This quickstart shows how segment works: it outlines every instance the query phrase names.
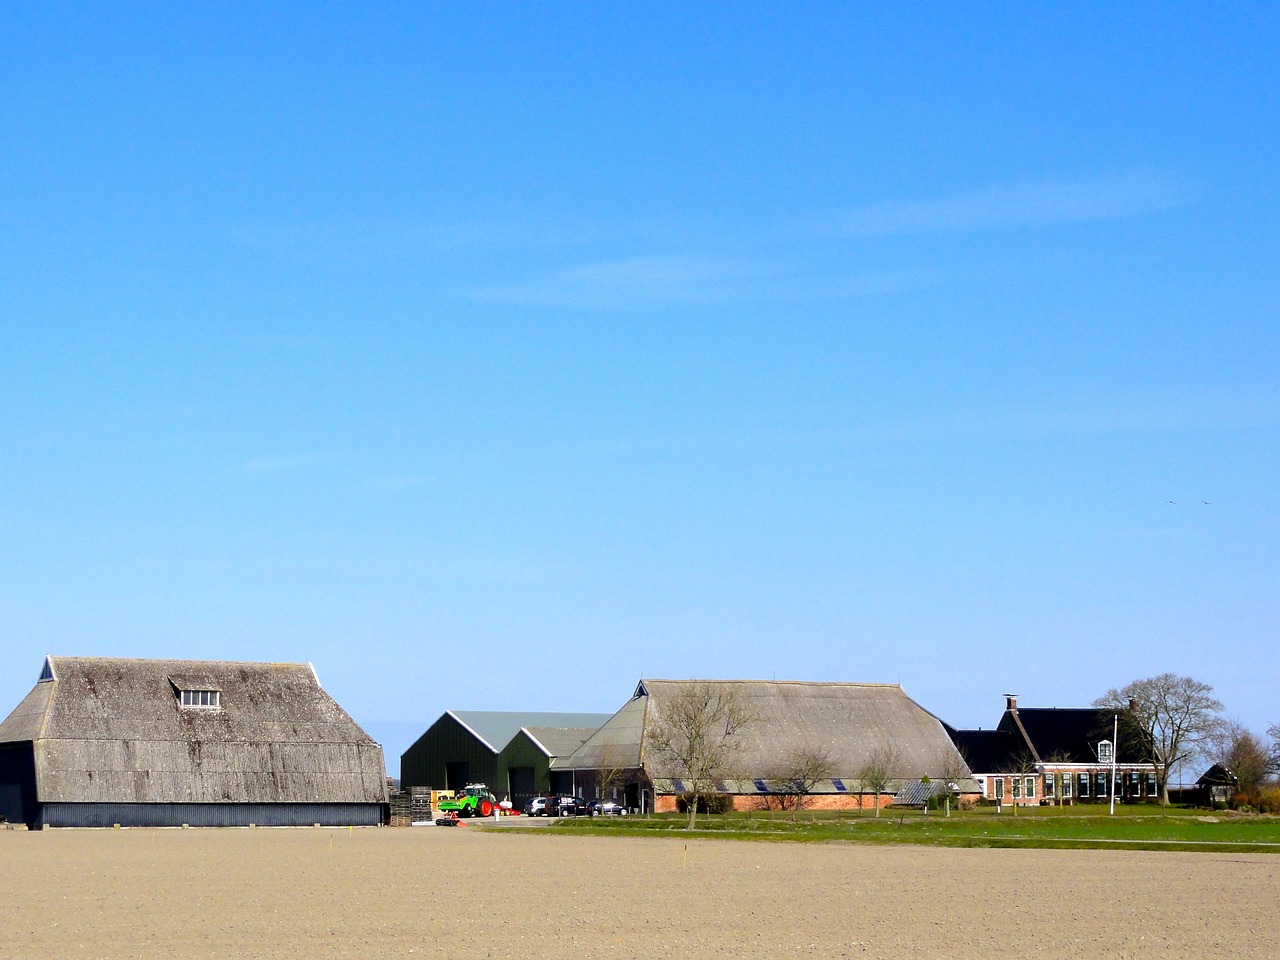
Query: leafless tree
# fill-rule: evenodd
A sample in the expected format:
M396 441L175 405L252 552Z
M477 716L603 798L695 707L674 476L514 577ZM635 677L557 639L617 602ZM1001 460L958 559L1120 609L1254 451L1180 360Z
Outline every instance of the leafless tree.
M1259 791L1273 769L1272 759L1260 738L1237 721L1225 721L1211 738L1207 753L1208 758L1228 772L1235 780L1238 793L1244 795L1250 803L1256 803Z
M615 750L611 748L606 748L601 756L600 765L596 772L597 776L597 786L601 802L612 798L618 787L625 785L630 771L618 758Z
M1054 806L1063 806L1064 793L1067 788L1065 784L1069 783L1072 773L1058 769L1053 771L1056 787L1054 795ZM1058 768L1071 763L1073 759L1070 753L1064 750L1056 750L1046 758L1046 767L1053 768Z
M1280 723L1276 723L1268 727L1267 734L1272 740L1269 756L1270 759L1272 772L1280 773Z
M688 829L694 829L699 801L704 802L717 792L717 784L733 777L742 748L742 731L757 719L737 687L731 684L708 682L683 684L676 693L662 704L660 713L652 718L646 729L646 749L663 777L680 781L683 788L680 795L688 811Z
M777 775L766 778L771 792L765 798L766 807L772 809L798 811L803 809L807 798L812 792L817 783L831 777L832 765L829 751L819 746L802 746L791 751L783 762Z
M1004 772L1010 774L1013 780L1010 800L1014 816L1018 815L1019 805L1017 801L1023 796L1026 778L1035 776L1038 772L1038 765L1034 758L1025 751L1010 758L1006 764Z
M963 751L958 748L943 760L938 773L944 785L944 794L945 814L948 818L951 813L951 801L959 781L969 778L971 774L968 763Z
M872 749L859 769L857 776L862 788L872 793L875 816L880 817L880 798L897 772L900 759L900 753L895 743L886 740Z
M1162 805L1168 805L1168 778L1174 767L1197 753L1217 730L1222 703L1211 696L1213 687L1188 677L1167 673L1151 678L1134 681L1119 689L1113 689L1095 701L1094 706L1123 712L1138 733L1141 743L1154 765Z

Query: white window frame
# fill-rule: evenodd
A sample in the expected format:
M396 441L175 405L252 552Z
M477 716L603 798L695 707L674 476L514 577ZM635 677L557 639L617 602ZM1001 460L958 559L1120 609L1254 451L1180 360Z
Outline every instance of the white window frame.
M1036 793L1035 784L1036 778L1033 776L1026 776L1023 790L1024 798L1030 800L1036 799Z
M210 690L182 689L180 693L180 704L183 709L192 709L215 710L220 709L220 691Z

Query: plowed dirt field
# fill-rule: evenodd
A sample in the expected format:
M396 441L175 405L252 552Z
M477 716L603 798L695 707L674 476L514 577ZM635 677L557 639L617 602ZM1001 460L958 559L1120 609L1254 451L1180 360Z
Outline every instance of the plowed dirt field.
M139 830L0 832L0 956L7 958L305 958L356 957L546 958L979 957L1190 957L1271 955L1280 939L1280 856L1129 852L983 850L556 836L556 832L470 829Z

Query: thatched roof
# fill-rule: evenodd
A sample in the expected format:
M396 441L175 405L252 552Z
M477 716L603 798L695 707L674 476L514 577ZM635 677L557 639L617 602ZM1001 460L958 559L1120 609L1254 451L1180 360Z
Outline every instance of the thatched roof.
M941 776L955 767L965 769L941 722L909 698L897 684L747 681L644 680L640 681L634 696L597 733L570 756L553 762L553 769L644 768L651 780L664 781L677 775L675 771L664 769L645 747L646 731L661 720L666 705L692 684L711 684L729 687L755 718L743 731L737 763L739 792L750 792L752 780L782 777L802 751L826 753L831 776L824 789L844 789L830 784L837 780L854 784L873 752L889 745L897 755L891 772L895 782Z
M33 743L39 798L42 802L252 802L379 803L387 798L382 750L322 688L310 664L254 663L106 658L50 657L35 688L0 726L0 743L28 741ZM181 689L218 690L219 708L182 708L179 697Z

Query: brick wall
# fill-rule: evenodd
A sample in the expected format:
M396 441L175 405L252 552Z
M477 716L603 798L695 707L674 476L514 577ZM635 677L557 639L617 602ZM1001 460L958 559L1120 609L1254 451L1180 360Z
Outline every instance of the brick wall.
M892 795L881 795L877 797L872 795L842 794L812 794L804 797L804 810L840 810L873 809L877 804L883 808L889 806L892 801ZM733 795L733 809L738 811L765 810L764 795ZM655 799L655 813L669 813L678 811L679 799L676 795L658 795Z

